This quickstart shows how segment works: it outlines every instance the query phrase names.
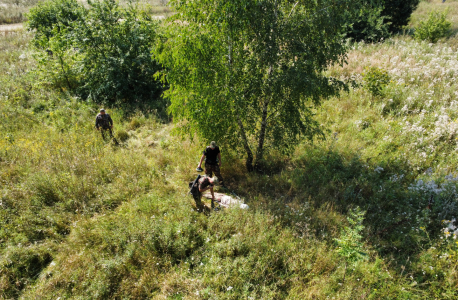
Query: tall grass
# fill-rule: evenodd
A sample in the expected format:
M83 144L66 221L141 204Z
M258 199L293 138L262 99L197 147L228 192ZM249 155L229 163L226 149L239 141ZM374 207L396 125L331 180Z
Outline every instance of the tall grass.
M193 173L205 141L181 139L169 134L173 127L150 112L127 113L117 108L106 108L115 121L115 133L124 140L121 146L102 141L99 133L92 128L99 106L50 89L40 84L33 71L35 64L27 43L30 37L24 33L0 37L0 298L47 299L65 298L200 299L456 299L458 244L452 219L458 215L456 109L457 90L454 76L458 65L454 38L434 45L403 36L373 45L355 44L349 54L348 65L331 67L328 74L352 83L349 91L325 102L317 111L317 117L328 132L326 140L300 144L293 155L287 158L271 153L263 173L247 174L239 154L223 148L223 175L230 189L248 201L250 209L213 212L207 216L196 211L191 197L185 196L187 184L197 174ZM362 74L365 67L377 67L386 71L391 80L376 96L366 89ZM357 247L348 246L368 259L350 260L339 254L346 241L352 241L352 231L360 234ZM359 216L357 229L346 217L358 206L365 214Z
M0 25L5 24L10 24L21 23L27 20L26 15L29 10L40 2L44 1L46 0L0 0ZM125 5L132 2L144 7L146 11L152 15L167 16L171 15L173 13L167 5L167 0L149 0L127 1L121 1L120 2ZM87 4L87 0L81 0L82 4Z

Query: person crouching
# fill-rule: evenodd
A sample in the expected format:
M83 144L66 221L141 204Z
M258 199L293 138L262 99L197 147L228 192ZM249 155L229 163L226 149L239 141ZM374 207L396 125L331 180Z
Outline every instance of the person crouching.
M215 198L213 189L216 184L218 184L219 181L217 177L213 177L203 176L197 181L197 187L193 193L192 194L194 199L196 203L197 210L203 212L205 208L201 200L202 196L203 191L211 190L210 191L212 197L211 202L211 209L215 208L215 203L214 205Z

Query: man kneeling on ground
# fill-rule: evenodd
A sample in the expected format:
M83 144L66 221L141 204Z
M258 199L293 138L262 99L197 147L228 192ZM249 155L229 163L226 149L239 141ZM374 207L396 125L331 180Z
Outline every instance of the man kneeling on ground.
M207 176L203 176L196 182L197 186L192 194L194 199L196 203L196 206L199 211L204 211L204 206L201 200L203 192L209 190L212 196L211 203L211 207L215 209L215 203L214 205L215 198L213 188L219 181L217 177L213 177L213 178Z

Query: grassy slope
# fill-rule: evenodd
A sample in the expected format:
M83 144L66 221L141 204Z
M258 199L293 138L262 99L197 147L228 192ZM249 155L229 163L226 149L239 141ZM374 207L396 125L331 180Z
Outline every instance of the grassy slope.
M44 0L0 0L0 25L5 24L21 23L26 21L25 14L34 6L38 3ZM139 0L140 5L147 5L148 7L147 11L153 15L163 15L165 16L170 15L171 11L166 5L163 5L168 1L156 0ZM80 2L87 4L87 1L81 0ZM128 2L120 0L121 3Z
M224 153L224 175L230 184L250 204L250 211L231 210L206 216L194 211L190 197L184 197L186 182L192 178L202 143L179 140L170 135L171 125L162 124L151 115L138 114L126 119L120 110L110 110L118 132L127 131L130 137L122 148L101 142L92 128L97 107L55 92L36 84L37 80L30 71L34 63L26 46L29 36L19 35L2 37L0 75L0 181L1 185L0 230L0 298L74 298L241 299L324 299L328 297L338 299L394 299L456 298L457 272L455 242L446 242L441 232L443 220L457 215L455 181L445 175L456 172L456 90L454 78L457 61L456 37L436 45L414 42L410 37L400 37L375 45L356 45L349 54L348 65L330 69L332 76L360 80L364 66L377 66L388 70L392 80L383 97L373 97L363 88L356 88L324 103L317 116L330 132L327 141L300 145L293 156L285 160L272 154L270 168L265 175L246 174L237 153ZM367 260L347 264L338 254L333 240L348 223L345 218L349 209L355 205L367 210L363 240ZM423 14L425 7L441 3L422 3L413 21ZM425 209L432 194L435 202L431 210ZM420 185L418 178L430 183Z

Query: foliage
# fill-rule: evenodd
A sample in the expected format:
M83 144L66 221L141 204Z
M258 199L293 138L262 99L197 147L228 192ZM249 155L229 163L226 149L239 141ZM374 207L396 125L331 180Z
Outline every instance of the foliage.
M0 95L0 298L34 298L223 299L355 299L413 299L458 298L456 226L457 204L457 186L458 86L453 78L458 71L458 59L454 50L455 37L436 45L416 41L405 35L374 44L353 43L344 66L331 65L326 75L357 83L341 94L323 101L315 119L332 133L318 143L300 142L291 157L285 157L276 151L269 152L269 169L263 174L246 172L238 151L224 148L222 172L228 186L249 204L250 210L225 210L205 216L194 211L191 197L184 198L187 183L195 174L193 169L205 140L180 140L170 134L173 126L158 122L153 112L125 120L121 109L108 110L115 122L115 131L129 131L129 138L123 148L104 143L92 126L99 107L37 84L36 63L29 48L30 33L19 32L0 38ZM357 206L366 212L361 241L368 259L345 265L333 240L341 238L342 223L346 225L349 207ZM388 70L391 80L375 103L367 94L361 74L367 65Z
M382 2L378 1L379 2L369 3L364 6L356 13L350 13L347 11L343 12L348 16L347 24L345 25L346 37L350 38L354 41L358 42L362 41L367 42L377 42L389 37L389 31L388 29L389 25L386 21L386 17L381 14L383 9Z
M255 167L259 167L263 159L264 149L274 148L284 153L290 152L301 137L311 138L322 133L318 123L314 122L312 108L325 98L336 93L342 86L340 82L324 76L322 72L332 63L342 63L346 49L342 41L342 26L346 20L341 12L342 8L352 9L355 1L341 1L338 5L331 1L306 2L241 0L237 1L215 0L200 0L184 5L179 1L169 2L178 11L169 21L164 42L158 48L156 58L167 68L166 77L172 88L166 93L171 102L170 111L183 134L217 140L221 144L244 150L247 158L246 165L248 170L252 170L252 162L255 157Z
M416 28L415 33L415 39L420 40L426 40L430 42L435 43L441 38L446 37L450 34L451 22L446 19L447 12L442 12L434 11L429 14L428 19L420 22L420 25Z
M413 12L417 7L420 1L418 0L377 0L375 1L364 1L363 4L357 13L349 13L345 10L344 14L347 15L345 29L347 36L355 41L376 42L382 40L399 31L407 25Z
M391 80L387 71L380 68L374 67L366 67L364 73L362 73L363 79L365 83L365 88L374 96L378 96L382 95L383 90L389 82Z
M156 62L151 59L150 52L156 37L155 33L157 25L150 16L140 11L137 6L129 5L124 8L114 1L110 0L88 2L90 8L85 8L76 1L72 0L57 0L45 2L30 11L28 26L29 30L35 30L34 42L41 51L37 56L44 83L49 83L64 90L68 90L85 99L89 98L98 103L135 106L147 104L154 108L164 108L165 104L160 98L163 86L154 79L154 74L160 69Z
M84 8L75 0L55 0L53 1L46 1L38 3L38 5L32 8L27 15L28 19L27 26L30 31L35 31L34 42L36 46L44 49L48 49L49 39L60 34L64 31L71 30L76 25L74 22L78 23L82 21L83 16L85 12Z
M122 130L118 130L115 137L118 141L122 142L126 142L128 140L129 136L130 135L126 132L128 131Z
M363 222L364 218L365 212L358 207L348 212L347 220L350 226L346 226L341 230L340 237L335 239L338 248L337 249L338 254L344 258L348 262L354 263L362 259L366 259L367 255L364 251L364 245L361 241L363 237L361 233L364 228Z
M420 0L383 0L383 10L381 14L386 17L387 17L386 21L389 22L389 28L390 32L395 33L401 30L405 26L407 25L410 19L412 14L415 10L419 4Z

